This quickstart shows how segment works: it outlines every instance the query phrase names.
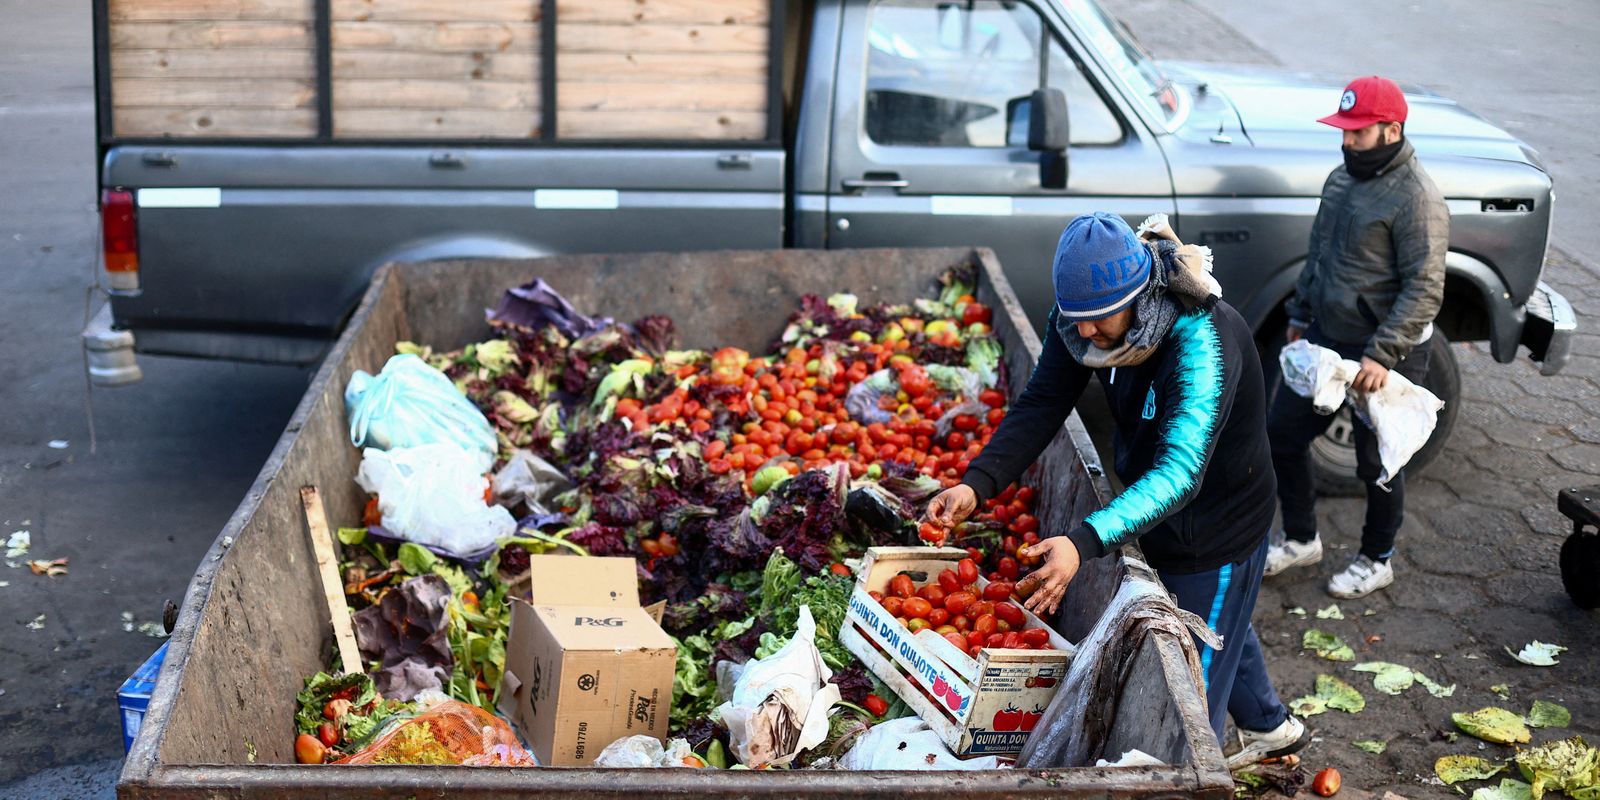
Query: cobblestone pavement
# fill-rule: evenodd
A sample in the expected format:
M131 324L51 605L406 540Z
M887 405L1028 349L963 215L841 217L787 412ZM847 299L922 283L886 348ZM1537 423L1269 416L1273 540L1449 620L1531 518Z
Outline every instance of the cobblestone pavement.
M1477 754L1495 760L1512 756L1512 748L1481 744L1466 736L1450 744L1451 713L1498 705L1524 714L1536 698L1561 703L1573 713L1572 730L1535 731L1535 743L1576 733L1600 742L1600 612L1581 612L1561 589L1557 556L1571 524L1556 511L1555 495L1565 487L1600 483L1600 269L1553 250L1544 278L1572 302L1581 326L1568 367L1558 376L1542 377L1526 358L1505 366L1492 360L1484 344L1456 344L1463 391L1458 425L1443 455L1422 474L1407 480L1408 516L1398 538L1395 585L1363 600L1339 602L1344 620L1318 620L1315 612L1336 602L1324 592L1325 581L1358 550L1364 500L1328 497L1319 502L1319 525L1330 555L1318 566L1266 579L1255 616L1273 679L1286 702L1311 692L1318 673L1334 674L1362 690L1368 705L1359 715L1333 711L1307 719L1319 739L1304 753L1307 768L1338 767L1347 787L1412 796L1437 796L1450 790L1428 783L1436 757L1454 753ZM1235 33L1217 15L1185 0L1119 0L1107 3L1156 54L1196 60L1274 63L1272 55ZM1435 698L1418 685L1396 697L1374 691L1370 677L1301 650L1302 633L1313 627L1341 636L1356 649L1356 661L1388 661L1407 665L1456 690L1449 698ZM1554 668L1525 667L1506 654L1536 639L1570 647ZM1353 740L1386 740L1388 750L1376 756L1354 748ZM1288 614L1295 607L1307 610L1306 618ZM1490 690L1503 683L1507 698Z

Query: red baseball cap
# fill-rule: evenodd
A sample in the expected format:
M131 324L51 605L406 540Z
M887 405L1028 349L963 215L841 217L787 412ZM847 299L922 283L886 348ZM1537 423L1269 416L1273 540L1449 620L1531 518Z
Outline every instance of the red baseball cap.
M1377 76L1368 76L1358 78L1349 83L1343 93L1336 113L1319 119L1321 123L1345 130L1356 130L1381 122L1405 122L1408 112L1408 106L1402 91L1396 83L1389 79Z

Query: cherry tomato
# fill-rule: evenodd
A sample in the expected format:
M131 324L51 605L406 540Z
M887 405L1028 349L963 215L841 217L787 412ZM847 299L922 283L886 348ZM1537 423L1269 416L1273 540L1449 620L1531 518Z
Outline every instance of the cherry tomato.
M976 302L969 302L962 308L962 323L964 327L976 324L989 325L992 320L992 310L984 304Z
M981 424L979 418L973 415L967 414L961 414L956 416L952 422L953 427L958 431L969 432L977 429Z
M948 595L945 599L944 608L950 613L954 615L961 615L976 599L972 593L963 591L959 591Z
M928 600L918 597L913 597L904 600L901 608L903 615L914 620L920 619L926 622L932 607Z
M1008 623L1015 628L1019 628L1025 624L1026 618L1021 608L1010 601L996 603L995 614L999 619Z
M916 587L911 577L904 574L898 574L891 579L889 585L890 593L897 597L904 598L912 597L915 593Z
M970 584L975 582L979 576L979 569L975 560L968 558L960 561L957 567L957 575L961 584Z
M863 702L863 707L875 716L883 716L887 711L889 707L889 703L884 699L875 694L868 694Z
M1006 403L1006 398L1003 393L995 389L983 389L979 395L979 401L992 408L1002 408Z
M947 594L952 594L960 590L961 583L955 571L950 569L945 569L938 575L938 584Z

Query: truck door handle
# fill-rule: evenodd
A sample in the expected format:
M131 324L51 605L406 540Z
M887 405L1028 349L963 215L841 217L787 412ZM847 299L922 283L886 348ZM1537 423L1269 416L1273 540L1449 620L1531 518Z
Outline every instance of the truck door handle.
M460 169L465 167L465 160L461 157L452 153L446 152L438 152L430 155L429 160L430 167L441 169Z
M842 184L844 189L857 191L871 188L902 189L909 187L909 181L901 178L898 173L890 172L870 172L857 179L843 179Z

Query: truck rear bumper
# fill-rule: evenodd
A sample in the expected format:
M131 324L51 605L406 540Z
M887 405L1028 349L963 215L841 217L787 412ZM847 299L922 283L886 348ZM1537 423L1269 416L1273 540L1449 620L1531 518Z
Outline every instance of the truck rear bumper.
M134 351L134 335L128 331L114 329L111 305L107 303L101 307L81 333L82 342L87 358L91 382L95 385L106 386L124 385L142 380L142 373Z
M1555 375L1567 364L1572 336L1576 329L1576 316L1567 299L1541 280L1523 308L1525 319L1519 344L1528 347L1532 360L1540 362L1542 375Z

